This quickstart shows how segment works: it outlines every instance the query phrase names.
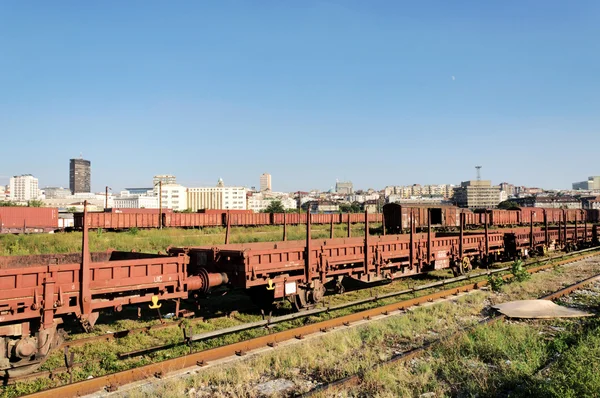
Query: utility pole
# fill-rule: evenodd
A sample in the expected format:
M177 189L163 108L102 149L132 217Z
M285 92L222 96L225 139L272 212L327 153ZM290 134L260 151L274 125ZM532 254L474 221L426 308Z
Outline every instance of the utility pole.
M159 181L159 219L158 221L159 225L159 229L162 229L162 181L163 180Z
M111 188L107 186L106 185L105 192L105 209L109 208L108 207L108 191L113 189Z

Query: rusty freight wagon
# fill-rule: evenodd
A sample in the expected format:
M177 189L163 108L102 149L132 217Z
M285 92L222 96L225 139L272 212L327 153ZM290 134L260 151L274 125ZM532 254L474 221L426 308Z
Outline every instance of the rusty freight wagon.
M49 255L14 257L0 257L0 337L2 341L0 348L0 369L12 377L32 372L40 366L51 352L62 343L63 335L57 331L65 318L76 318L85 330L90 331L103 310L120 311L124 305L148 305L152 308L160 308L159 300L175 300L179 311L179 300L188 298L190 292L205 292L211 287L228 283L225 274L214 275L197 268L195 274L188 271L188 257L184 255L171 256L136 253L107 252L91 255L89 251L88 228L83 228L82 255Z
M141 212L143 213L135 212L118 213L114 212L91 212L87 214L87 228L100 228L110 230L120 230L132 228L159 228L159 218L158 209L153 213ZM83 229L83 225L84 213L74 213L74 224L75 228L80 230Z
M58 209L47 207L31 207L11 206L9 207L0 207L0 233L29 233L52 232L58 229Z
M430 229L425 233L417 233L413 225L408 234L370 237L367 220L364 237L325 239L311 239L311 217L307 217L306 239L302 241L218 245L213 247L170 248L168 255L116 252L109 252L92 255L89 250L88 213L83 211L82 253L78 255L49 255L0 258L0 370L11 376L28 373L39 367L51 352L61 345L63 335L59 330L67 319L76 320L89 332L104 311L121 311L125 305L134 305L157 310L164 300L174 300L178 316L180 299L193 299L212 288L242 289L261 305L267 305L278 299L288 298L297 309L307 308L319 302L324 297L326 286L339 292L343 290L342 278L350 278L368 283L409 276L441 268L450 268L457 274L466 272L475 264L484 264L503 258L513 258L522 254L523 247L538 250L542 246L560 248L584 247L589 244L590 230L587 224L576 227L563 223L560 227L544 228L531 226L512 229L466 233L463 226L458 233L435 233ZM595 225L591 237L597 243L598 231Z
M412 225L414 228L437 227L455 228L459 227L460 213L470 213L470 211L453 206L410 206L394 203L390 203L383 206L383 216L385 219L385 226L388 233L400 233L410 229Z

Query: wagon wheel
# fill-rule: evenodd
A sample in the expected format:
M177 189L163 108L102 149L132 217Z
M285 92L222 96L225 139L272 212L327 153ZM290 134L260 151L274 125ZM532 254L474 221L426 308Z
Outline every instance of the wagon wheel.
M473 269L472 266L471 261L469 257L465 256L462 260L458 266L459 266L459 272L462 276L463 275L467 273Z
M295 311L299 312L307 310L310 306L308 300L308 291L304 289L299 288L298 290L298 294L294 295L292 299L291 300L293 307Z

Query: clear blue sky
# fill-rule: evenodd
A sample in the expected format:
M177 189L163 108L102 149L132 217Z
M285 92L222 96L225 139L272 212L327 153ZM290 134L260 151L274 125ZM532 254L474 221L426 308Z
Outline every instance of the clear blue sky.
M261 172L272 173L274 190L327 189L337 180L351 180L358 189L400 184L454 183L475 177L475 164L483 165L482 178L524 185L561 188L600 172L598 153L600 146L600 1L365 1L95 1L0 1L0 183L7 183L9 175L30 173L40 178L40 186L68 185L68 159L81 154L92 162L92 189L148 186L154 173L174 173L187 186L213 185L221 176L227 185L258 186Z

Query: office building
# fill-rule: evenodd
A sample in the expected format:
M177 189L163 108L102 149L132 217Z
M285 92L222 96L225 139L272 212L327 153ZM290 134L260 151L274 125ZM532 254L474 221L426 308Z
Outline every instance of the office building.
M91 161L80 158L78 159L70 159L69 179L69 183L71 194L82 193L91 193Z
M247 202L246 197L247 191L245 187L231 187L225 186L222 179L221 178L215 187L187 188L187 204L188 208L195 212L202 209L228 209L247 210Z
M502 198L500 186L492 186L489 180L474 180L461 183L461 186L454 189L454 200L457 206L475 209L482 208L494 208L499 204Z
M590 176L587 181L577 182L572 184L573 191L574 190L600 190L600 176Z
M267 173L263 173L260 178L260 190L261 192L270 191L272 190L271 181L271 175Z

